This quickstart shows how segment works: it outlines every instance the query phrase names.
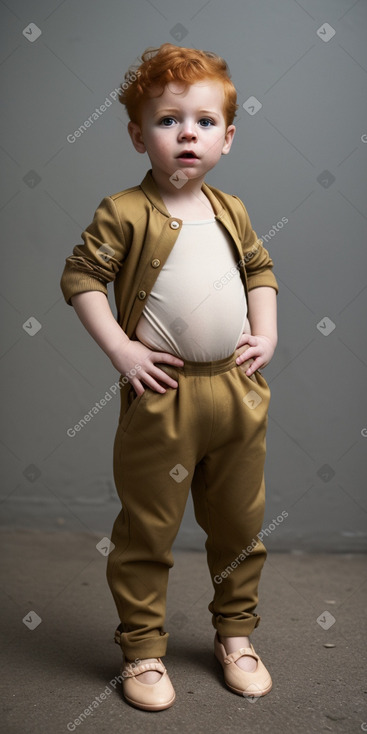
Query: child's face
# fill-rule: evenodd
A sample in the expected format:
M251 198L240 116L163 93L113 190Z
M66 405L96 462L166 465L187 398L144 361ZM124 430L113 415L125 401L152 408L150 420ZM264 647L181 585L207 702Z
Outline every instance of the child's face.
M128 128L135 148L142 153L147 152L151 162L153 175L170 177L178 169L182 170L189 179L203 179L206 173L214 167L222 155L229 152L235 131L235 125L226 126L223 111L224 93L221 83L204 80L191 85L183 92L184 85L174 82L166 86L162 95L148 99L144 104L142 112L141 126L130 122ZM191 152L194 157L188 157Z

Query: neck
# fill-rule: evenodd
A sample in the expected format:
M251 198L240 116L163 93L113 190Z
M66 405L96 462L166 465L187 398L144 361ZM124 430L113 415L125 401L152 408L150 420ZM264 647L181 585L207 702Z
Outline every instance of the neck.
M177 201L186 201L190 198L195 197L199 199L203 198L202 190L202 186L204 182L204 176L193 179L187 179L183 186L177 188L169 178L169 177L163 174L157 172L152 169L152 176L162 197L162 198Z

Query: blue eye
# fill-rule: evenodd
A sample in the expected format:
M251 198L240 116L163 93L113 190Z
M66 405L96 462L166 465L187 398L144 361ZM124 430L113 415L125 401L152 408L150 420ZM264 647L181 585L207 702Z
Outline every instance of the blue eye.
M162 119L160 124L164 125L165 126L171 126L171 124L175 122L173 118L171 117L167 117Z
M208 127L214 124L213 121L207 118L203 118L200 120L200 124L204 127Z

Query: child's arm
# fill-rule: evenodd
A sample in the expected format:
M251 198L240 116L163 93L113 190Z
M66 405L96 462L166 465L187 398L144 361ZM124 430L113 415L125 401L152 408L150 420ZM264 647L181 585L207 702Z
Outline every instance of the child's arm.
M184 364L182 360L168 353L155 352L138 341L130 340L115 319L109 305L108 300L103 292L97 291L88 291L72 295L71 302L81 321L87 330L97 343L110 359L113 365L121 374L126 375L138 364L142 367L134 376L129 379L138 396L144 392L144 384L155 391L162 393L167 391L157 380L163 383L166 387L177 388L178 383L154 363L165 363L180 367Z
M277 314L276 291L273 287L264 286L251 289L248 294L248 316L251 327L252 334L242 334L237 347L238 348L248 343L249 348L242 353L236 360L237 364L240 364L251 358L255 360L246 372L249 377L257 370L269 363L274 353L277 342Z

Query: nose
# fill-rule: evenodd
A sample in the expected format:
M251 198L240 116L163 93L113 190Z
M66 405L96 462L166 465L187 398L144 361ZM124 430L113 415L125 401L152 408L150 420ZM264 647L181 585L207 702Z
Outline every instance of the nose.
M179 135L179 139L182 140L196 140L197 138L197 133L195 129L194 123L188 120L184 122L180 128Z

